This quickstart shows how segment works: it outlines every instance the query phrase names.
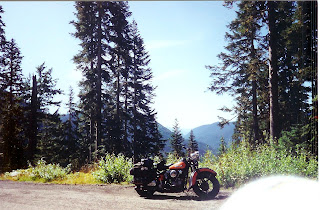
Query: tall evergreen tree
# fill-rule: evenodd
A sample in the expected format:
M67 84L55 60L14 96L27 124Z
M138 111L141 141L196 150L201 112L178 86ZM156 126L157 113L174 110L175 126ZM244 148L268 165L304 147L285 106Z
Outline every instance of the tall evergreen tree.
M111 142L113 149L116 153L128 150L129 139L128 130L128 100L130 96L129 87L129 78L130 74L129 72L132 61L130 54L130 50L132 45L132 41L130 37L130 26L128 19L131 15L129 9L128 2L113 2L109 7L111 15L110 22L112 26L109 32L110 42L108 49L110 59L108 62L111 72L111 79L110 83L112 92L111 95L111 103L113 103L113 113L115 113L110 119L110 123L113 124L108 131L109 135L112 139Z
M179 127L179 124L177 119L175 119L175 122L173 128L173 133L172 133L170 141L173 154L178 155L176 156L183 157L184 155L183 142L184 140L182 136L181 131Z
M70 22L75 26L76 32L72 35L80 40L82 49L74 58L74 62L77 64L77 68L82 72L84 80L80 82L80 87L82 87L79 94L80 100L80 110L82 110L82 118L83 123L88 126L83 126L84 130L86 133L89 151L91 151L91 147L97 139L95 129L96 131L96 126L97 118L96 120L97 100L97 77L96 70L97 42L97 12L98 14L97 4L94 2L75 2L77 21ZM91 159L91 153L90 156Z
M288 12L280 19L281 26L285 25L286 29L281 35L281 40L285 40L280 43L280 51L283 58L280 58L279 87L280 118L283 123L281 125L284 137L287 137L289 132L296 134L303 133L297 138L293 138L289 144L300 144L308 145L306 148L317 154L315 144L317 144L317 125L317 119L313 118L317 115L317 91L313 88L317 87L317 61L316 57L317 51L317 27L317 14L316 10L317 6L317 2L288 2L282 4L283 10ZM293 8L290 10L287 8Z
M66 120L63 124L64 131L63 135L64 139L63 141L64 149L64 157L63 157L65 164L67 164L71 163L72 167L74 168L78 168L85 163L86 155L82 153L82 141L81 143L82 138L81 134L79 131L79 111L78 111L76 103L74 101L74 94L73 89L70 85L69 94L69 98L68 103L66 103L68 110L67 114L68 118Z
M219 154L220 155L224 154L227 150L227 146L223 136L220 138Z
M264 89L265 85L263 80L261 79L265 70L264 64L266 59L264 54L262 42L263 38L261 33L263 13L261 9L261 2L242 2L238 4L239 10L237 13L237 18L229 24L230 33L227 32L225 37L228 42L226 47L227 53L222 53L218 56L223 62L222 66L206 66L212 72L211 76L213 81L209 88L210 90L215 92L218 94L229 93L236 97L237 105L233 108L238 116L237 130L242 129L241 133L248 133L252 145L260 139L260 134L258 112L258 101L259 100L257 93L260 89ZM222 110L230 111L229 107ZM249 121L251 126L247 127ZM245 121L245 125L241 123Z
M73 23L77 30L74 36L80 39L82 48L80 52L74 59L77 64L79 69L83 72L84 79L81 83L80 100L82 120L86 140L90 145L94 143L96 153L99 147L101 152L106 151L116 153L123 153L127 155L132 155L132 145L134 141L142 147L138 150L143 155L161 148L161 143L159 140L159 134L155 120L155 111L150 108L152 101L154 88L151 84L152 74L148 66L149 60L148 56L144 48L142 39L137 31L136 26L132 27L129 21L130 14L128 2L76 2L77 16L78 20ZM99 122L100 119L99 114L101 114L101 142L97 141ZM94 128L97 128L94 134ZM95 144L93 139L96 139Z
M239 11L237 11L237 17L229 26L231 33L227 33L226 38L229 43L225 49L229 52L218 55L223 62L223 66L213 67L208 67L212 72L213 81L210 89L219 94L228 92L236 98L237 105L233 108L238 118L236 124L235 139L248 138L250 144L254 144L259 139L264 138L269 135L277 141L281 135L281 131L289 131L292 129L297 129L297 124L305 124L309 110L308 95L310 92L310 86L306 85L308 71L307 64L309 62L305 52L308 40L316 40L315 33L307 33L306 27L301 24L303 18L308 23L308 15L304 15L301 8L302 3L290 2L242 2L238 3ZM263 28L268 28L268 34L261 34ZM264 92L269 85L269 93ZM226 111L230 111L232 109L222 108ZM260 131L270 131L268 134ZM315 39L310 39L311 35ZM317 52L313 50L313 55Z
M278 70L279 72L277 50L279 49L277 44L278 34L276 20L277 15L276 10L279 3L274 1L268 1L267 4L268 13L267 17L269 34L269 44L268 42L269 50L269 87L270 109L270 137L278 140L280 133L280 121L278 115L279 115L279 111L278 88Z
M132 64L131 69L129 72L129 85L127 101L127 113L131 119L129 124L131 129L129 129L129 136L131 133L133 146L133 152L136 158L150 154L157 154L164 146L164 142L160 140L161 136L158 130L157 123L155 119L155 111L150 106L154 96L154 88L151 83L152 75L152 71L148 66L150 59L148 54L145 49L143 40L140 35L135 20L131 27L132 49Z
M5 25L3 21L2 20L2 13L4 12L2 7L0 4L0 63L1 67L0 72L0 132L2 131L3 117L2 119L3 114L2 114L4 109L3 104L5 103L4 98L4 87L3 85L5 81L3 78L4 74L3 76L2 70L3 66L2 64L4 59L3 55L4 53L4 45L6 40L5 35L5 30L4 32ZM0 170L1 172L3 168L4 170L4 142L1 136L0 139L0 162L1 162L0 166Z
M124 112L122 108L121 95L123 79L127 75L126 60L128 57L127 33L128 23L126 19L130 13L127 10L127 2L76 2L77 15L78 21L72 22L78 31L73 35L81 40L82 50L74 59L84 76L84 80L81 84L82 88L80 95L82 110L87 113L82 114L88 118L90 126L89 136L91 141L94 145L95 154L99 153L97 149L103 145L108 151L118 153L123 151L122 146L126 144L124 140L123 120ZM113 87L112 82L116 82ZM101 126L102 122L105 126ZM102 133L102 127L104 128Z
M23 157L23 126L23 95L24 85L21 66L22 57L19 49L13 39L10 41L5 43L3 50L3 55L1 63L1 88L2 92L1 97L2 104L1 105L1 138L4 143L3 147L4 151L4 164L7 169L14 169L21 168L25 163Z
M58 112L59 108L61 102L54 99L56 95L62 94L61 90L56 88L57 80L52 78L52 69L48 69L44 63L37 67L37 92L37 107L39 108L37 114L37 122L39 129L38 128L36 159L45 158L49 162L60 162L59 156L63 148L63 129L61 120ZM53 114L51 113L53 108L57 108Z
M26 150L26 156L28 160L32 162L34 158L36 152L36 148L38 140L37 138L38 130L38 111L39 107L37 89L37 80L36 75L33 75L32 78L31 94L32 95L28 97L30 100L29 104L28 102L27 110L25 113L27 120L27 124L28 122L26 134L28 140L28 144ZM25 92L28 94L28 91Z
M192 152L198 151L198 144L196 140L195 141L195 137L193 133L193 129L192 131L191 129L188 143L188 147L191 151Z
M317 83L318 75L318 12L318 1L310 1L306 2L302 1L303 2L298 2L299 7L298 11L300 15L298 16L301 33L303 34L302 44L303 48L301 67L305 73L303 76L305 80L311 83L311 87L312 105L310 108L311 115L308 118L308 122L306 126L307 132L309 137L308 138L310 145L311 150L314 155L318 155L318 81Z

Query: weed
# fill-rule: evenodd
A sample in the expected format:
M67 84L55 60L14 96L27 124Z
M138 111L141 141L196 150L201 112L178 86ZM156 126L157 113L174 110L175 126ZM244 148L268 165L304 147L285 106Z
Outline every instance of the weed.
M132 177L129 172L130 172L130 170L133 166L132 162L130 159L125 157L124 155L120 154L116 156L113 154L106 154L105 158L103 158L100 160L98 168L93 174L96 179L104 183L115 183L128 182L132 181Z
M291 153L284 150L276 150L272 145L261 145L254 149L252 149L244 143L235 148L231 148L225 153L216 158L209 150L200 161L200 167L209 167L213 169L218 173L217 177L222 185L225 187L235 187L244 184L250 180L265 176L277 174L284 175L294 175L312 178L318 178L318 162L315 157L313 157L304 151L301 151L295 156Z
M65 179L66 175L70 173L70 165L65 168L62 167L58 164L46 164L46 160L40 159L34 167L33 166L29 164L29 165L28 169L21 169L10 172L5 173L5 178L18 181L32 181L45 182L49 182L55 180L60 180Z

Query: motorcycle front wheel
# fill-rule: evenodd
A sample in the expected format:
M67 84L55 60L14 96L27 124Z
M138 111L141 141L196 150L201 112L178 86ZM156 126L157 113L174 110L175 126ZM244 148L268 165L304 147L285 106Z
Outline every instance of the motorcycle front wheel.
M207 172L203 172L199 174L198 174L195 185L193 187L194 192L201 198L206 198L211 199L215 197L219 192L220 188L220 185L214 174Z

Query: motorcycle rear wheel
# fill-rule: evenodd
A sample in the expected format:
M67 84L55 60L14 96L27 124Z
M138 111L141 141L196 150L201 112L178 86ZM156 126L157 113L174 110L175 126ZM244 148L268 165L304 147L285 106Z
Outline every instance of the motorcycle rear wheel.
M201 172L197 177L197 179L195 184L193 187L194 192L201 198L206 198L211 199L215 197L219 192L220 188L220 185L214 174L207 172Z
M151 197L154 193L156 191L152 190L149 190L137 188L135 189L138 194L142 197Z

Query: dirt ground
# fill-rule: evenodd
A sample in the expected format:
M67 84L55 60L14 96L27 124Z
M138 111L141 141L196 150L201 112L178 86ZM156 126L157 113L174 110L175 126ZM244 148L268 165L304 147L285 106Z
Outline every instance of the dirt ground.
M192 191L181 193L171 193L165 194L156 192L152 198L145 198L139 197L135 191L133 186L111 185L67 185L45 184L6 181L0 181L0 209L61 209L65 210L70 209L74 210L79 209L151 209L218 209L226 200L233 191L221 189L216 198L211 200L199 200Z

